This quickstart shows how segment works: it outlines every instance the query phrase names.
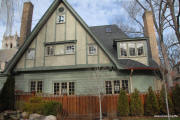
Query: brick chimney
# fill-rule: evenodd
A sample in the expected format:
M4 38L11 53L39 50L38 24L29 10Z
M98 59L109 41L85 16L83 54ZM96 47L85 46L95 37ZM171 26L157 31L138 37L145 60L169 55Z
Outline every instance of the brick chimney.
M157 62L156 63L160 65L160 63L159 52L157 43L155 30L154 25L152 12L150 11L145 11L144 16L143 14L144 28L144 36L149 38L148 44L149 42L149 47L151 51L150 58L151 56L153 60Z
M22 46L22 45L27 38L31 31L32 18L33 12L33 4L30 2L25 2L23 7L23 11L22 15L21 24L20 36L19 43L19 47Z

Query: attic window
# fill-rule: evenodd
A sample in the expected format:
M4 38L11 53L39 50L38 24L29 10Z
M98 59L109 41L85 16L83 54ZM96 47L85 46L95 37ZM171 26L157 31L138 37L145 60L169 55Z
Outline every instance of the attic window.
M97 46L95 45L89 45L88 48L88 55L96 55L97 53Z
M65 23L65 15L59 15L58 17L57 15L57 19L56 23Z
M106 32L109 33L113 32L112 31L112 29L110 28L106 28Z

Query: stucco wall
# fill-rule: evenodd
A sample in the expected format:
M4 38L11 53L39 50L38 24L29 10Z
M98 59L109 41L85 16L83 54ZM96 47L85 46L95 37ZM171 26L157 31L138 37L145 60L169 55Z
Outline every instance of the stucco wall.
M101 48L96 44L95 40L91 37L80 23L65 6L64 4L60 4L58 8L54 12L49 19L42 29L40 31L30 46L30 48L35 48L36 54L36 55L34 60L26 60L24 56L21 59L17 65L16 68L27 68L53 66L62 66L71 65L92 64L109 64L111 63L109 59ZM45 47L44 43L50 42L67 41L69 40L77 40L76 44L75 42L76 49L75 53L72 55L67 55L63 54L55 56L48 56L48 58L45 54ZM88 44L92 43L96 45L97 45L97 55L89 56L88 55ZM58 15L65 15L65 23L56 24L56 19ZM59 45L55 45L55 54L62 49L65 45L63 44L57 44ZM57 10L61 7L65 7L65 11L61 13Z

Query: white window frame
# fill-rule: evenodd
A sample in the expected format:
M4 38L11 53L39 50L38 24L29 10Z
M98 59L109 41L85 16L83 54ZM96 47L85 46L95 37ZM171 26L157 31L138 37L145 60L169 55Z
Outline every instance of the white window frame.
M127 43L120 43L119 46L120 50L118 51L120 51L119 55L121 56L119 57L128 57L128 48ZM126 55L121 54L122 50L121 52L121 48L125 50L126 51ZM124 49L124 47L125 47L125 48Z
M65 23L66 19L65 21L66 18L64 13L63 15L58 15L57 18L56 23L61 23L59 24Z
M42 80L31 80L30 83L30 92L40 93L43 93L43 82ZM42 90L39 92L38 89L38 82L42 82L42 89L41 87ZM32 88L31 83L34 82L35 84L35 90L33 92L31 88Z
M65 45L65 54L74 54L75 52L75 46L76 48L75 44L71 44L69 45Z
M75 95L75 82L71 81L71 82L53 82L53 94L56 95ZM57 84L59 84L59 92L56 92L55 89L55 84L59 83ZM66 83L66 90L67 91L63 92L63 88L62 88L64 83L65 85ZM70 86L71 83L73 83L74 86Z
M88 45L88 55L97 55L97 45L93 44L89 44L91 45ZM91 49L91 47L92 47L92 48Z
M142 42L137 42L136 45L137 52L137 56L144 56L145 54L145 50L144 43ZM139 45L142 44L143 52L143 54L141 55L139 55L138 50L138 43Z
M121 89L123 89L123 82L124 80L127 81L127 88L125 89L129 94L129 86L130 88L129 80L128 79L124 79L122 80L109 80L105 81L105 94L110 95L115 94L119 94L120 93L120 88ZM107 87L106 83L109 82L110 82L111 86L111 93L108 93L107 91ZM116 84L114 83L117 83L117 81L120 83ZM118 91L117 89L118 89L119 89ZM118 86L118 84L119 84L119 85ZM118 87L119 88L117 88L117 87Z
M35 49L33 48L29 48L26 53L26 59L30 60L34 60L35 58Z
M54 56L55 54L55 46L49 45L47 46L46 47L46 56ZM49 48L49 52L48 50Z
M137 51L136 48L136 43L132 42L133 43L128 43L128 49L129 53L128 53L130 57L136 57L137 56L136 52ZM131 53L130 48L133 48L135 51L134 50L134 55L129 54ZM135 47L130 47L130 46L134 46Z

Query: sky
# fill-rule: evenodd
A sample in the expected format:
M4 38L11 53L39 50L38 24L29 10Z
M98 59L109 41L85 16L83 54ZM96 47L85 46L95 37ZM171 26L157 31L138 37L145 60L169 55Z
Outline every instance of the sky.
M69 3L82 18L89 26L94 26L101 25L114 24L118 21L115 20L117 19L123 22L127 21L127 17L126 12L123 8L124 7L119 7L119 4L117 4L116 0L74 0L67 0ZM42 4L42 0L31 0L31 1L34 5L33 19L32 22L32 30L34 27L45 12L49 7L53 1L54 0L43 0L43 2ZM20 25L22 10L21 12L22 8L21 6L19 9L15 10L15 16L14 20L13 29L12 35L13 35L17 32L19 36L20 26ZM3 38L3 35L5 31L5 23L0 20L0 49L1 47L1 42Z

